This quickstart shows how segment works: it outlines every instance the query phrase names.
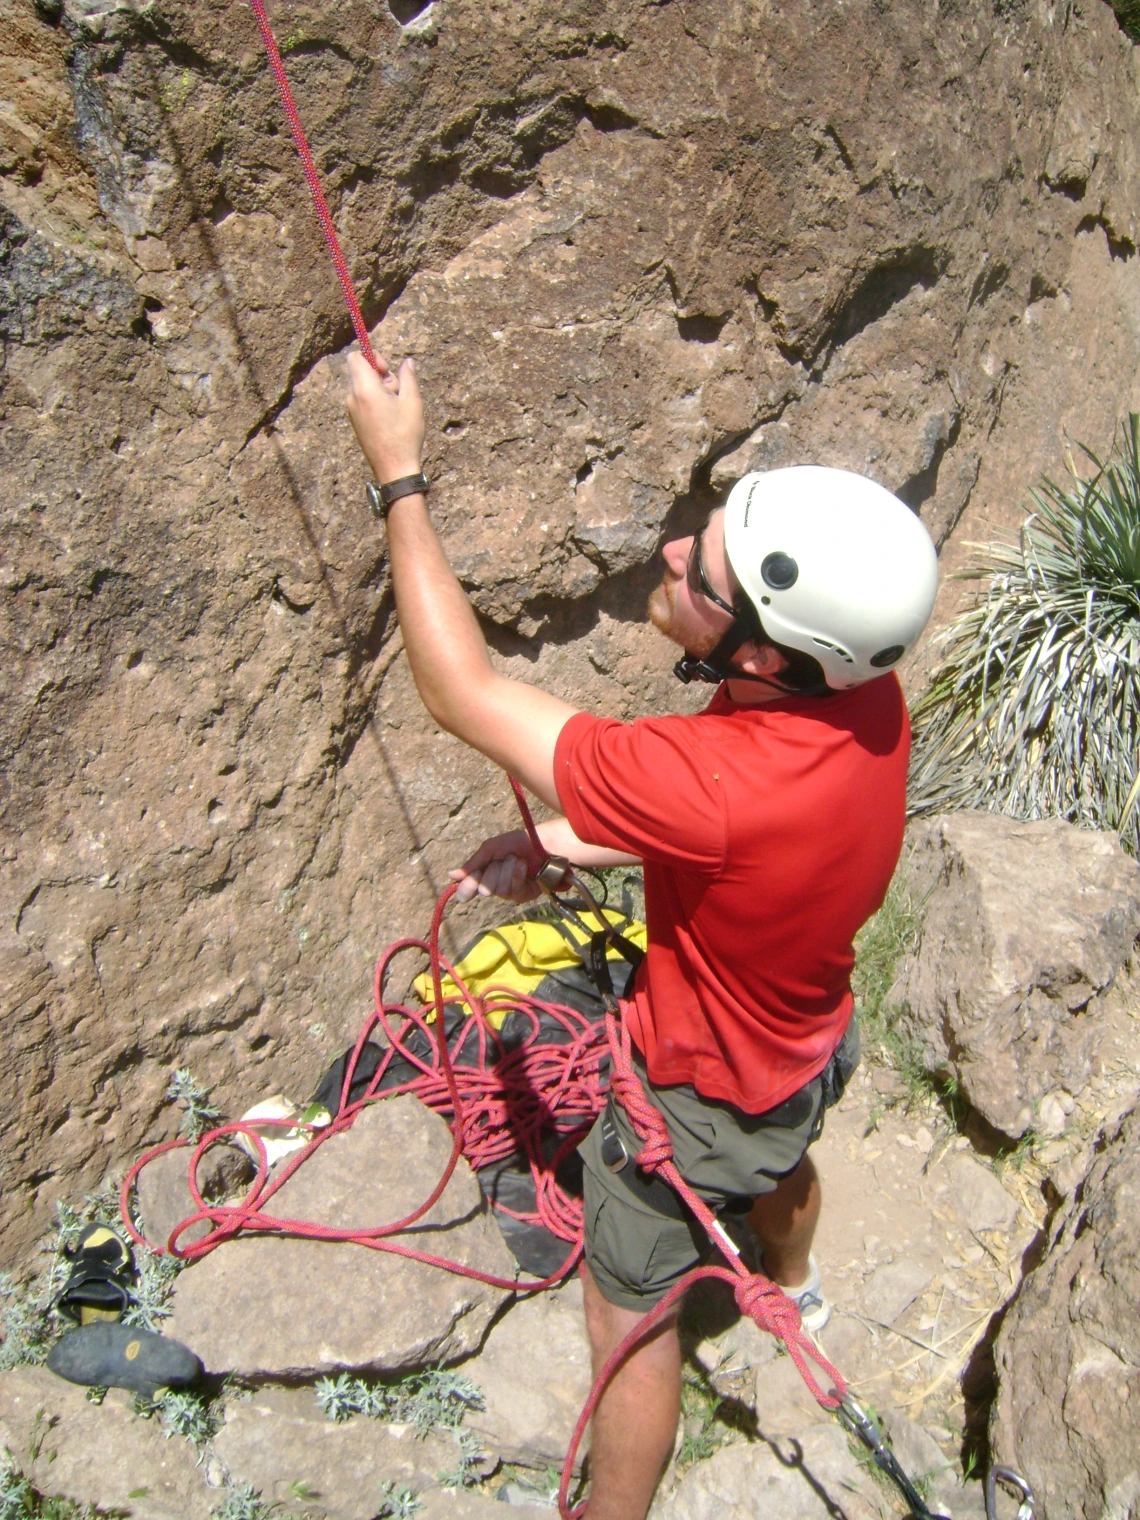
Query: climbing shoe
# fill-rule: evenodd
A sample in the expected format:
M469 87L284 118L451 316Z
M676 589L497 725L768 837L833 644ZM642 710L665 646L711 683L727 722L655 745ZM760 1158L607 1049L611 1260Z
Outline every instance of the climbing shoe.
M46 1365L52 1372L68 1381L87 1386L121 1387L153 1399L162 1388L177 1389L192 1383L201 1375L202 1365L195 1354L179 1342L140 1328L97 1321L68 1332L58 1341L48 1354Z
M130 1298L127 1283L133 1272L133 1261L128 1246L114 1230L102 1224L91 1224L86 1227L78 1240L66 1253L72 1268L55 1306L61 1316L82 1327L99 1321L118 1321L126 1309Z

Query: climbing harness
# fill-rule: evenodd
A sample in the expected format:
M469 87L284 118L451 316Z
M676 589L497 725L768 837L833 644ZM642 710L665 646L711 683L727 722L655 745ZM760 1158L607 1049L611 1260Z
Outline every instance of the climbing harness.
M240 1120L219 1126L194 1143L180 1138L155 1147L140 1157L125 1177L119 1199L124 1226L136 1244L192 1262L242 1232L344 1242L399 1255L515 1293L534 1294L563 1280L582 1257L582 1205L557 1186L556 1167L586 1136L612 1088L642 1143L636 1165L669 1184L719 1249L726 1265L699 1266L686 1274L616 1348L599 1374L577 1422L564 1465L558 1499L561 1520L572 1520L585 1507L569 1508L574 1463L585 1429L609 1380L645 1335L676 1307L695 1281L716 1279L732 1287L738 1308L783 1343L810 1391L823 1407L836 1412L903 1492L916 1520L933 1519L871 1420L852 1399L840 1374L802 1327L798 1309L777 1284L746 1269L735 1241L677 1171L664 1118L649 1102L633 1065L631 1040L609 977L607 943L633 964L641 951L620 935L569 863L545 851L519 783L510 779L538 865L536 877L542 887L586 934L588 965L606 1004L605 1033L578 1011L512 991L473 993L439 951L443 915L457 888L450 884L435 903L428 939L398 939L381 957L374 980L375 1005L345 1065L339 1103L329 1122L270 1177L264 1138ZM407 1091L450 1120L453 1141L449 1162L426 1200L403 1219L373 1228L346 1230L272 1215L267 1207L281 1187L322 1143L349 1128L367 1103ZM504 1279L414 1248L393 1238L423 1218L443 1194L462 1155L476 1170L516 1151L521 1136L531 1163L539 1219L569 1246L560 1269L535 1283ZM361 350L375 369L379 368L262 0L250 0ZM140 1171L157 1156L179 1148L191 1150L187 1178L196 1211L174 1228L165 1243L148 1243L133 1222L133 1193ZM257 1174L243 1200L235 1205L205 1203L197 1184L197 1166L210 1148L235 1135L247 1136L257 1153ZM411 949L429 956L431 1009L385 1003L385 979L395 957ZM488 1016L505 1006L532 1022L531 1036L509 1050ZM1015 1485L1024 1498L1017 1520L1033 1520L1029 1485L1008 1469L994 1468L985 1491L991 1520L998 1480ZM353 1079L369 1035L379 1025L389 1045L362 1089ZM385 1072L397 1053L417 1070L415 1079L380 1092ZM536 1038L543 1014L558 1020L566 1035L565 1043L540 1045ZM557 894L572 884L601 928L596 930ZM477 1043L478 1059L468 1068L453 1060L468 1039ZM542 1149L542 1131L553 1123L558 1139L551 1159ZM202 1239L179 1244L187 1229L204 1222L210 1227ZM418 1030L430 1061L409 1047L408 1031ZM454 1017L456 1004L467 1012L460 1027ZM444 976L456 991L444 994Z

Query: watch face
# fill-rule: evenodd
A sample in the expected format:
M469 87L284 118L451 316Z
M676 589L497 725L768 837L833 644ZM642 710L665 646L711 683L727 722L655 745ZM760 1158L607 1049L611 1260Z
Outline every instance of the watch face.
M380 487L374 482L369 482L366 486L366 496L370 507L374 515L378 517L384 517L384 504Z

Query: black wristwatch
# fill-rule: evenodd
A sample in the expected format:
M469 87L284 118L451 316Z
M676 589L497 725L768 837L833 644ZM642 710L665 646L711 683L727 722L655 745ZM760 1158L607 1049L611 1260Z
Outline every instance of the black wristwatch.
M394 502L406 495L426 493L430 484L425 474L421 471L415 474L403 477L382 485L370 481L366 487L366 495L373 514L378 518L386 519L388 511Z

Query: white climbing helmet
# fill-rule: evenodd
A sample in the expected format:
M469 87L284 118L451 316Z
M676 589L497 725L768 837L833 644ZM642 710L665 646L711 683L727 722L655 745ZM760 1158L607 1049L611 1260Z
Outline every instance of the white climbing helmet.
M801 466L744 475L733 488L726 503L724 523L726 556L743 590L757 610L768 638L812 656L822 668L829 688L849 689L886 673L911 648L930 618L937 588L937 557L933 542L918 516L894 495L865 476L834 468Z

